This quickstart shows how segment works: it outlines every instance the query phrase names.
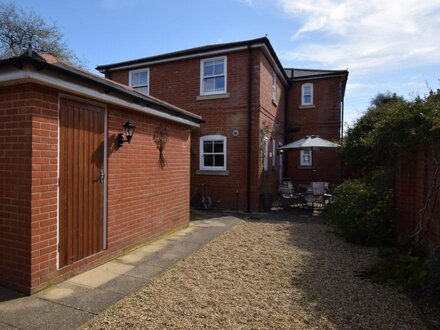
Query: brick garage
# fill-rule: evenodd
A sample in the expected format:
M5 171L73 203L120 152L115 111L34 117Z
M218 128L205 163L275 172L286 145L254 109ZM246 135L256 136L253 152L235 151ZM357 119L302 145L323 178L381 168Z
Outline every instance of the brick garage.
M202 121L199 117L157 99L140 94L129 88L74 68L51 57L34 55L0 61L0 284L31 294L53 283L58 282L102 263L135 246L160 235L187 226L189 219L189 197L190 145L191 129L199 126ZM93 140L101 136L103 141L95 151L87 147L88 119L92 111L104 119L101 124L90 119L90 126L100 131ZM131 143L117 149L116 138L128 120L132 120L137 126ZM159 152L153 136L160 126L166 127L168 138L164 152L165 166L159 164ZM100 187L97 182L99 173L92 169L85 174L90 163L102 156L104 161L100 165L106 175ZM87 239L81 239L81 233L88 232L88 225L77 219L87 219L102 219L101 227L90 225L90 232L100 232L98 236L90 234ZM72 126L59 118L61 111L71 117ZM92 191L97 184L98 192L91 201ZM72 155L63 151L66 147L72 148ZM93 211L86 215L87 206ZM60 236L62 229L68 234ZM66 141L73 146L65 146ZM92 205L103 205L96 208Z

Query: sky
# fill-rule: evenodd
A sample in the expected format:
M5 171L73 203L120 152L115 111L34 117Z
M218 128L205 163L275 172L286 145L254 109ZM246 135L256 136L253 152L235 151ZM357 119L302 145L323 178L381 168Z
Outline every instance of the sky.
M349 76L345 98L345 123L350 126L368 107L371 99L379 92L394 92L408 99L428 94L429 89L440 89L440 0L203 0L21 0L11 1L26 11L32 11L58 26L71 49L84 61L86 69L96 73L94 68L98 65L112 63L205 45L258 38L267 35L284 67L320 69L349 69Z

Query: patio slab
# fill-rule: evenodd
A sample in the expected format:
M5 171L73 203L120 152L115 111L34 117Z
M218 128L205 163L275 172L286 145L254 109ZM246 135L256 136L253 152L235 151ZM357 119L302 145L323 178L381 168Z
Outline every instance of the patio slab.
M127 295L139 289L181 260L187 257L204 245L241 221L237 218L229 216L191 222L189 227L150 244L145 245L135 250L98 267L45 290L33 296L29 297L8 289L0 287L0 329L75 329L88 321Z

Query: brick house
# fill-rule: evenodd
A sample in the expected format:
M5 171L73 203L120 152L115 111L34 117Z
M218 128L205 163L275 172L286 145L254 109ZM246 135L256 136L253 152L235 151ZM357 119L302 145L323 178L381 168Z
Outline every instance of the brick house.
M317 135L331 141L340 140L342 133L343 111L343 103L348 74L347 70L326 70L292 69L284 69L289 77L290 87L288 95L288 122L286 134L288 141L294 141L309 135ZM289 150L288 155L287 177L297 184L307 184L313 181L322 181L336 183L340 180L340 163L338 153L333 150L309 150L299 151Z
M279 179L289 174L298 183L312 179L312 173L321 180L335 182L339 180L338 155L328 155L325 151L319 158L319 166L315 167L310 163L298 166L300 155L288 151L285 161L277 149L300 135L315 134L327 139L340 139L342 116L342 105L348 71L321 71L284 69L268 39L260 38L251 40L205 46L122 62L97 66L98 70L107 78L132 87L188 110L203 117L206 122L192 135L191 164L191 195L205 184L217 207L257 210L261 205L261 195L266 192L276 194ZM300 104L305 97L312 102L307 104Z
M120 84L78 69L49 56L34 53L0 61L0 284L28 293L33 293L54 282L58 282L113 258L126 250L155 237L188 225L189 211L190 131L199 127L202 121L199 116ZM163 154L166 164L159 162L158 142L162 138L167 140ZM132 139L127 143L130 135L128 121L136 126Z

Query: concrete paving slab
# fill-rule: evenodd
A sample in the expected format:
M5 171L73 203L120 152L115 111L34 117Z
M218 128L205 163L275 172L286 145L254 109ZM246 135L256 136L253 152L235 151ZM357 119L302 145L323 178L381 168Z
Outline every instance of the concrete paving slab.
M109 282L119 276L119 274L112 273L102 270L93 269L89 271L71 278L67 282L89 287L97 288Z
M42 299L92 313L97 314L109 307L124 297L124 294L113 291L94 289L77 285L70 283L63 283L38 294L37 296Z
M128 271L127 275L135 277L149 280L154 278L160 273L164 271L164 269L150 262L148 263L144 263L139 265L135 268L129 272Z
M127 295L136 291L148 283L148 279L144 278L125 275L121 275L106 283L100 287L101 290L112 291L120 294Z
M128 272L134 268L136 266L132 265L129 265L115 261L112 261L95 268L95 270L100 271L108 272L116 274L124 274Z
M65 306L41 299L33 297L25 297L8 302L0 307L0 320L8 325L22 329L74 329L83 324L95 315L88 312Z

